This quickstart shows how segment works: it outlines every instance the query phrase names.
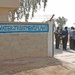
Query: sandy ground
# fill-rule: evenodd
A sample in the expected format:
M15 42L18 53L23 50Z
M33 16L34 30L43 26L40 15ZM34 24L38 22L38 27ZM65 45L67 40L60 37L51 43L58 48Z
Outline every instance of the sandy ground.
M1 61L0 59L0 75L75 75L75 71L73 70L75 70L75 66L71 65L71 64L60 61L58 59L54 58L47 57L43 57L41 58L22 58L16 59L12 60L14 59L10 60L3 60Z

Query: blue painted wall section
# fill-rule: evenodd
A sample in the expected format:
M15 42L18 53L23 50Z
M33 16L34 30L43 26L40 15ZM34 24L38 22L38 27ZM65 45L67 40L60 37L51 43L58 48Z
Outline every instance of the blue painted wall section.
M32 33L39 32L37 33L42 32L49 32L49 24L1 24L0 22L0 34L3 33L17 33L30 32L34 32Z

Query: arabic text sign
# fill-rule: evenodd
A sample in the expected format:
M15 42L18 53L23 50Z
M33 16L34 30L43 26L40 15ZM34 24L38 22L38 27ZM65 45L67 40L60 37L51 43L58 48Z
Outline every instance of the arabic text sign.
M47 24L0 24L0 33L14 33L27 32L48 32L49 30L49 25Z

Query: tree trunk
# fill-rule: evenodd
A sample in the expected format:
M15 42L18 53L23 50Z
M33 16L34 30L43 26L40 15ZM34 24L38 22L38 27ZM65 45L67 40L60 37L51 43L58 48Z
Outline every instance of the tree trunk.
M15 16L15 11L12 11L12 18L11 22L14 22Z

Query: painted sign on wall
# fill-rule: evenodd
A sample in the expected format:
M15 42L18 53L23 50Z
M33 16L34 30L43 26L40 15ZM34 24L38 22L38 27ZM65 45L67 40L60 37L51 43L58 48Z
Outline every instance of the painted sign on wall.
M49 32L49 25L47 24L6 24L0 23L0 33L15 33L28 32Z

